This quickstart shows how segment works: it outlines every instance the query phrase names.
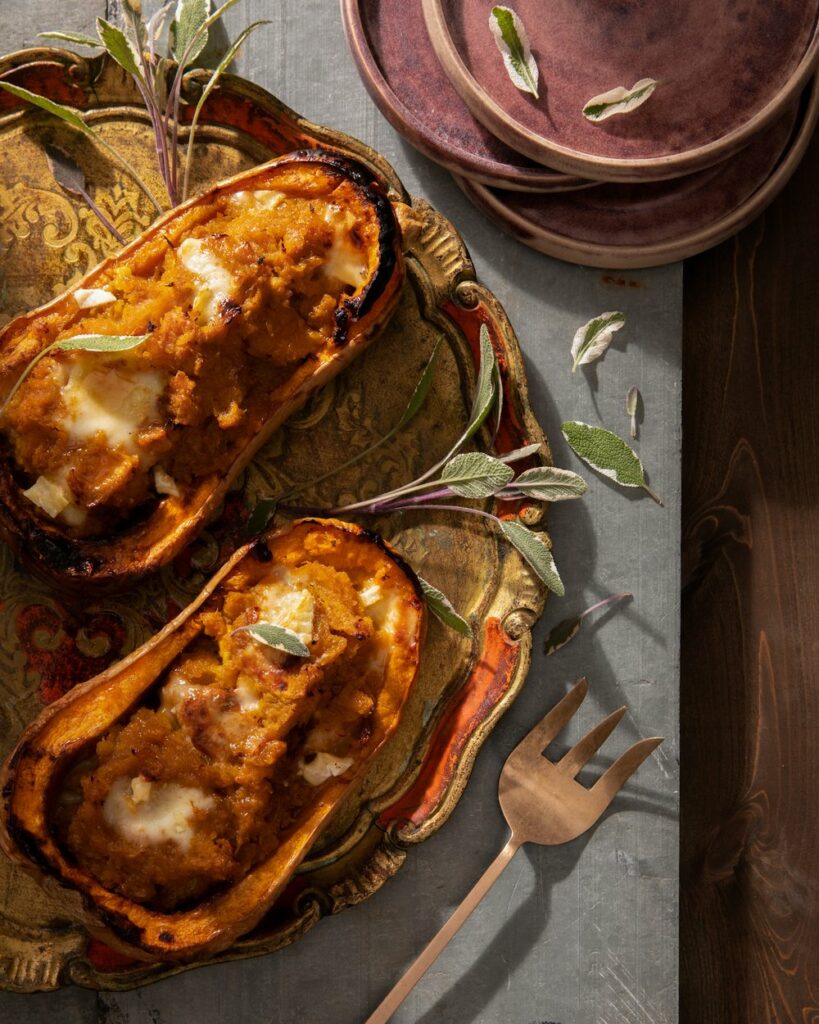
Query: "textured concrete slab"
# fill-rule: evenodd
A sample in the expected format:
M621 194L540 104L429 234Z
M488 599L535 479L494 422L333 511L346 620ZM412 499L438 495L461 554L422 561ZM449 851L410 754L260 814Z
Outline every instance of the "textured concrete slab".
M337 5L329 0L244 0L227 18L230 35L257 17L273 20L246 45L237 68L313 120L343 129L380 150L392 162L410 190L425 197L454 222L467 242L482 281L496 292L508 311L527 358L533 407L551 439L556 463L583 472L590 484L586 498L554 507L550 523L567 597L551 600L536 635L536 652L526 689L482 750L465 796L443 831L411 853L399 874L368 903L322 923L295 946L269 958L201 969L133 993L99 995L74 991L31 997L0 996L0 1021L140 1024L273 1022L280 1024L352 1024L362 1021L428 941L504 842L506 830L496 802L497 775L509 749L580 674L588 675L591 693L569 741L623 702L630 710L601 766L639 736L658 734L668 737L592 834L562 848L521 850L487 899L395 1017L397 1024L669 1024L677 1019L677 716L678 700L681 267L613 274L559 264L506 238L472 208L447 175L404 143L370 102L345 46ZM581 419L627 435L626 392L637 383L646 407L637 447L665 509L641 494L623 491L579 465L559 434L562 419ZM3 0L4 46L32 43L37 29L57 26L89 31L102 3L82 0L66 6L28 0ZM569 349L574 330L593 315L622 308L628 321L603 362L572 376ZM552 624L621 589L634 592L634 602L591 622L570 646L546 660L541 641Z

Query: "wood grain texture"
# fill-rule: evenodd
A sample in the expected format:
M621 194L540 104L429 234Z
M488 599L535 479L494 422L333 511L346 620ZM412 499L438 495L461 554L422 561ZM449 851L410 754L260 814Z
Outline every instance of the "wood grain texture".
M687 263L684 282L683 438L682 795L681 898L681 1021L685 1024L815 1024L819 1019L819 822L817 812L819 700L816 642L819 595L819 448L816 353L819 330L819 259L815 250L819 225L819 137L814 137L806 158L790 185L764 216L731 241Z

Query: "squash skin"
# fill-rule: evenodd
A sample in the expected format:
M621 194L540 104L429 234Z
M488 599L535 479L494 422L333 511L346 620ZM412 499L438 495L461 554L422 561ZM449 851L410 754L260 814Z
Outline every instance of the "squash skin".
M0 845L10 858L28 871L96 936L124 953L143 960L184 961L214 954L254 927L270 908L347 792L375 754L395 731L418 669L426 619L425 604L415 575L380 538L358 527L335 520L301 520L273 532L237 551L190 605L149 642L100 675L80 685L45 710L26 731L0 772L2 803ZM244 558L269 558L269 545L290 534L293 541L327 541L335 551L367 544L376 565L398 568L396 587L401 599L400 642L392 644L371 737L351 772L353 780L331 779L319 791L297 833L287 838L271 857L254 866L243 878L188 910L169 912L156 911L103 888L92 876L67 859L51 833L49 803L64 770L80 750L92 745L114 722L137 705L166 666L198 632L192 616Z
M217 513L220 504L233 482L274 432L319 388L347 366L380 331L394 311L400 297L404 273L400 233L390 200L364 167L343 155L319 149L295 152L230 178L164 215L124 249L100 264L57 299L10 322L0 333L0 356L37 317L57 310L79 288L94 287L97 279L119 261L125 261L176 217L220 193L250 189L280 169L298 165L308 174L311 166L342 175L354 185L361 202L373 208L379 228L377 260L374 271L359 293L343 301L336 312L336 331L332 342L316 361L310 360L293 372L286 395L259 432L244 443L229 469L200 480L181 498L160 500L148 517L107 537L77 539L72 537L23 495L6 439L0 437L0 535L28 567L49 584L80 593L116 592L131 586L171 561Z

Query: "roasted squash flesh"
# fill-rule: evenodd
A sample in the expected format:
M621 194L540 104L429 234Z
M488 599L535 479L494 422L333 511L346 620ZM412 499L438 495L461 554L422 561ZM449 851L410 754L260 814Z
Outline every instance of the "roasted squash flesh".
M395 728L418 667L424 615L414 576L376 539L355 527L330 521L301 521L238 553L197 601L145 648L48 708L27 732L5 768L4 848L48 880L83 896L85 923L116 945L144 957L183 959L220 949L254 925L273 901L357 776ZM273 621L301 639L310 656L290 654L260 642L248 627Z
M389 202L355 164L327 154L310 152L287 157L237 177L172 212L60 299L11 323L0 335L0 428L5 454L0 495L6 532L17 547L55 573L80 577L134 575L167 561L212 512L225 487L271 432L318 385L343 366L384 321L398 298L401 274L395 222ZM32 362L52 344L90 335L145 339L124 351L106 352L54 349Z

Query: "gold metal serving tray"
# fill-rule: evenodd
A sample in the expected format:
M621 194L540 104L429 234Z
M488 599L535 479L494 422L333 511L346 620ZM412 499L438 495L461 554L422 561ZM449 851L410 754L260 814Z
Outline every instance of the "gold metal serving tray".
M434 344L443 338L432 390L421 415L380 451L299 499L323 506L379 493L410 479L445 454L467 422L480 326L486 323L501 366L506 401L496 447L505 451L533 441L543 442L541 460L549 460L548 445L527 404L526 378L518 342L498 301L475 280L474 268L455 229L423 200L408 196L392 168L374 151L346 135L307 122L259 87L227 75L205 104L194 189L290 150L319 145L343 150L372 167L398 205L408 269L402 303L388 328L367 352L272 439L227 497L221 515L170 568L127 595L88 603L71 601L26 574L4 546L0 550L0 753L3 757L41 706L135 648L189 601L241 540L245 521L257 498L283 492L294 482L315 478L386 432L401 414ZM394 544L423 576L441 588L474 625L472 642L432 621L418 681L398 734L373 764L272 912L255 931L214 959L224 960L269 953L295 940L322 918L368 898L398 869L411 846L425 839L445 822L465 787L477 750L522 686L530 661L531 627L544 608L544 592L517 553L474 516L419 512L368 522ZM53 297L115 249L116 243L85 206L66 196L50 174L42 142L56 143L82 168L95 201L127 239L143 231L154 212L128 176L105 159L86 136L2 91L0 98L0 323ZM145 964L130 960L90 937L47 898L35 882L0 855L0 986L20 992L71 985L123 990L196 965ZM51 48L22 51L0 60L0 77L86 112L88 120L122 151L159 196L163 187L154 166L150 127L131 80L106 57L87 59ZM196 71L186 77L186 95L195 96L210 72ZM542 519L541 505L518 510L530 526Z

